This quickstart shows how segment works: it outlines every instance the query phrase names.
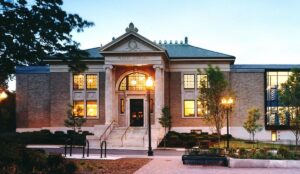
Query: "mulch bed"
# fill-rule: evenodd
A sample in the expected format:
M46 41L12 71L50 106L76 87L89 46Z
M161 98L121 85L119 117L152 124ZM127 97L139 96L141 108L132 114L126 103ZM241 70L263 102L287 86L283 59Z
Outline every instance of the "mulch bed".
M144 158L121 158L123 159L113 160L70 160L73 161L77 164L79 170L75 173L78 174L99 174L97 173L106 174L116 174L114 173L121 174L131 174L133 173L143 166L148 163L152 159Z

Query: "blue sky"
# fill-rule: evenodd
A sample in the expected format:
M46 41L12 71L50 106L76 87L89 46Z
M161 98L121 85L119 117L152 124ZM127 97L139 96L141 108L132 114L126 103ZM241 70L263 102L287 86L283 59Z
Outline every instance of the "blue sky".
M109 42L113 37L117 37L123 34L129 23L133 22L138 29L140 34L151 40L168 40L183 40L185 36L188 36L190 44L200 47L236 56L236 64L300 64L300 0L184 0L109 0L64 0L63 9L71 13L77 13L83 18L94 22L95 26L87 29L82 33L73 33L74 39L80 42L82 49L96 47ZM15 85L11 83L9 88L14 89Z

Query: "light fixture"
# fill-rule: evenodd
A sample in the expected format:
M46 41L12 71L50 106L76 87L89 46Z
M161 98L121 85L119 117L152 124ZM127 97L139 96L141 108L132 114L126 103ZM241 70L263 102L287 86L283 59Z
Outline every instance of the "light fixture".
M2 91L0 94L0 101L1 101L7 98L8 96L5 91Z
M154 82L153 81L151 77L148 77L146 81L146 87L149 89L151 89L153 85Z

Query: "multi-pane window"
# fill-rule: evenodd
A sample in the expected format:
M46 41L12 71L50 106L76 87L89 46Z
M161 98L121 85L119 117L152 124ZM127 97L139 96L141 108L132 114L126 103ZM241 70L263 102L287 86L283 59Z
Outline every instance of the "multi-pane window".
M183 79L184 77L183 81L184 79L184 89L191 89L195 88L195 75L193 74L184 74Z
M193 100L185 100L184 103L184 117L194 117L195 115L195 101Z
M97 89L97 75L95 74L87 74L86 77L86 88L89 89Z
M202 101L202 102L198 100L197 103L197 117L203 117L207 115L208 114L207 101Z
M87 107L86 112L87 117L97 117L97 109L98 111L97 106L97 101L87 101L86 104Z
M84 116L84 101L74 101L73 106L73 112L75 116Z
M141 73L132 73L123 78L120 84L119 89L121 91L127 91L125 90L134 91L141 91L146 90L146 82L147 76L145 74Z
M84 89L84 75L83 74L79 74L77 75L73 75L73 89L77 89L75 90L80 89L78 90L83 89Z
M74 89L72 94L73 100L73 113L76 115L85 117L90 118L94 118L98 117L98 109L99 111L98 104L98 75L96 74L90 74L92 73L87 74L83 73L84 74L79 74L73 75L73 89Z
M266 103L266 107L267 125L289 125L290 116L294 115L293 114L292 108L287 107L289 106L284 106L280 101L278 93L278 90L281 89L281 84L286 82L288 79L289 75L291 75L291 72L285 71L270 71L266 73L267 77L266 78L267 83L266 94L266 99L267 99Z
M206 74L198 74L197 77L197 88L208 88L208 79Z

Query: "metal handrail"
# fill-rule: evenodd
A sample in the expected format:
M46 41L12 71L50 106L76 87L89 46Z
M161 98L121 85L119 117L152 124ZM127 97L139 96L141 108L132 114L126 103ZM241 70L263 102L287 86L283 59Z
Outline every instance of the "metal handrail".
M69 153L70 151L70 156L72 156L72 154L73 142L72 138L68 138L65 142L65 147L64 148L65 152L65 156L66 158L68 145L67 143L70 142L70 149Z
M100 158L102 158L103 154L103 144L105 148L104 149L104 158L106 158L107 150L107 145L106 141L102 141L100 145Z
M113 123L116 121L113 120L110 124L105 130L102 135L101 135L99 139L100 143L103 141L106 141L107 137L111 132L113 128ZM108 135L106 135L107 133L108 132ZM109 132L107 131L109 130Z
M134 121L130 122L129 126L126 127L128 128L126 128L124 133L122 134L121 139L122 145L123 147L123 142L124 136L126 140L126 134L128 130L130 127L130 126L133 122Z

